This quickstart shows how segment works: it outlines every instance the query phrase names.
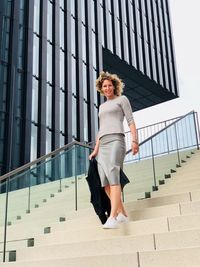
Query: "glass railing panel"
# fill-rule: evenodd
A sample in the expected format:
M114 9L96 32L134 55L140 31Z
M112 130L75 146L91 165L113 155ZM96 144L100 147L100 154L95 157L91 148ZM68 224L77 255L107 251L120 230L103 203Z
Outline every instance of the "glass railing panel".
M9 225L6 229L7 233L6 237L7 237L6 249L12 248L11 244L14 239L17 243L16 247L24 247L26 242L23 240L28 240L32 238L33 233L37 227L40 232L47 226L53 223L65 220L67 213L71 212L84 207L91 207L89 199L89 190L85 178L88 168L88 157L91 151L87 148L76 145L68 149L63 151L54 156L43 161L36 165L31 167L20 173L9 178L8 196L7 219ZM0 209L4 216L1 216L1 223L4 228L5 206L5 193L1 195L2 201L0 202L4 209ZM6 188L2 182L0 191L5 192ZM32 213L34 216L34 223L31 215ZM23 219L23 228L20 223ZM0 236L4 236L3 232Z
M175 168L177 159L177 157L176 153L174 153L176 147L175 144L175 131L174 127L170 127L164 131L161 132L157 135L152 138L153 152L153 160L154 164L153 164L155 179L155 188L153 189L157 189L159 185L160 184L164 183L165 175L169 172L171 168Z
M6 183L5 181L1 183L0 184L0 227L3 227L5 222L5 211L6 195ZM0 235L1 237L3 236L1 235ZM2 234L2 231L1 232Z
M28 208L28 197L29 191L27 186L28 184L28 180L26 175L27 173L26 171L22 173L21 173L16 177L14 177L10 178L9 190L8 197L8 211L7 215L8 221L8 225L10 225L14 222L16 222L22 218L26 212Z
M7 205L6 204L8 200L8 191L10 186L9 181L5 181L0 184L0 262L9 261L13 260L12 259L13 253L11 246L6 246L4 241L5 241L7 226L5 227L8 223L7 219L6 214Z
M3 258L4 244L4 235L5 227L4 229L5 219L5 214L6 198L6 182L2 182L0 185L0 262L3 262Z
M90 198L89 188L85 178L86 178L87 173L89 165L89 158L88 160L89 155L91 152L92 151L84 147L76 146L76 148L75 155L77 164L75 170L76 168L75 184L75 188L77 196L77 210L84 208L89 208L91 207Z
M178 140L178 146L180 150L197 146L197 140L196 135L195 126L194 113L190 114L186 117L180 121L176 123L176 128Z
M140 146L140 151L137 155L133 156L131 152L126 156L124 166L124 171L128 178L129 178L130 182L124 189L124 197L125 201L127 201L135 199L135 200L143 198L148 197L150 192L152 191L154 186L155 186L154 180L154 176L152 164L152 148L151 139Z
M165 183L165 179L170 178L172 173L180 166L186 161L186 157L190 154L193 149L197 148L197 140L196 127L193 113L190 113L185 117L178 121L159 133L155 135L150 139L141 145L138 154L134 156L130 153L126 155L124 165L128 175L135 185L139 181L145 177L145 181L145 183L143 181L143 186L145 185L144 192L150 192L153 190L157 190L159 185ZM147 171L149 179L144 176ZM137 165L140 172L137 175ZM136 188L140 190L137 184ZM142 165L141 161L145 161ZM148 167L148 162L151 164Z

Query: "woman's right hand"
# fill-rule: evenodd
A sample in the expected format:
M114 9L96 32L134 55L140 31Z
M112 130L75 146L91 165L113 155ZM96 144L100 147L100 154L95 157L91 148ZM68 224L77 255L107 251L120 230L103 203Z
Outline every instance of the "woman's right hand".
M92 160L92 158L96 157L97 154L94 150L89 156L89 160Z

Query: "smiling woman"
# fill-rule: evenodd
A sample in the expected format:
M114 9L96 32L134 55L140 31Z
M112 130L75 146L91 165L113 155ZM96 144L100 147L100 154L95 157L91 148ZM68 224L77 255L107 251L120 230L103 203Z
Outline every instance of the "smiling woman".
M111 203L111 212L107 222L102 226L109 229L117 228L119 223L128 221L128 217L121 200L121 189L119 172L120 174L120 168L122 168L126 150L124 136L124 132L123 121L125 117L132 133L132 148L133 154L137 153L139 148L138 143L136 127L133 118L131 106L127 97L121 95L124 85L120 78L117 75L106 72L101 72L99 77L96 82L97 90L106 97L107 101L100 106L99 111L100 128L98 134L94 150L89 157L90 161L94 157L98 156L97 163L98 161L98 170L102 186L110 199Z

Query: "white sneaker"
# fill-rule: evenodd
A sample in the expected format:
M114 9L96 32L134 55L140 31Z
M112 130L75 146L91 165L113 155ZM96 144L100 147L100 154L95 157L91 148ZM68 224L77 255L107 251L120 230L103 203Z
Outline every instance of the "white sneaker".
M118 220L117 222L116 218L112 217L113 218L109 217L106 222L103 226L103 229L113 229L118 228Z
M117 222L120 223L124 223L125 221L125 223L129 222L129 218L123 214L121 213L120 212L116 218Z

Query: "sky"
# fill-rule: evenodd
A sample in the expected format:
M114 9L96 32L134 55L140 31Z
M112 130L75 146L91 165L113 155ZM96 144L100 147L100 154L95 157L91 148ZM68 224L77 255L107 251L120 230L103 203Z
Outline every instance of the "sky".
M134 117L138 128L144 126L161 121L183 115L193 110L197 111L200 119L200 32L199 28L200 22L200 0L168 0L170 5L171 15L171 20L174 43L178 78L179 90L180 97L178 98L134 113Z

